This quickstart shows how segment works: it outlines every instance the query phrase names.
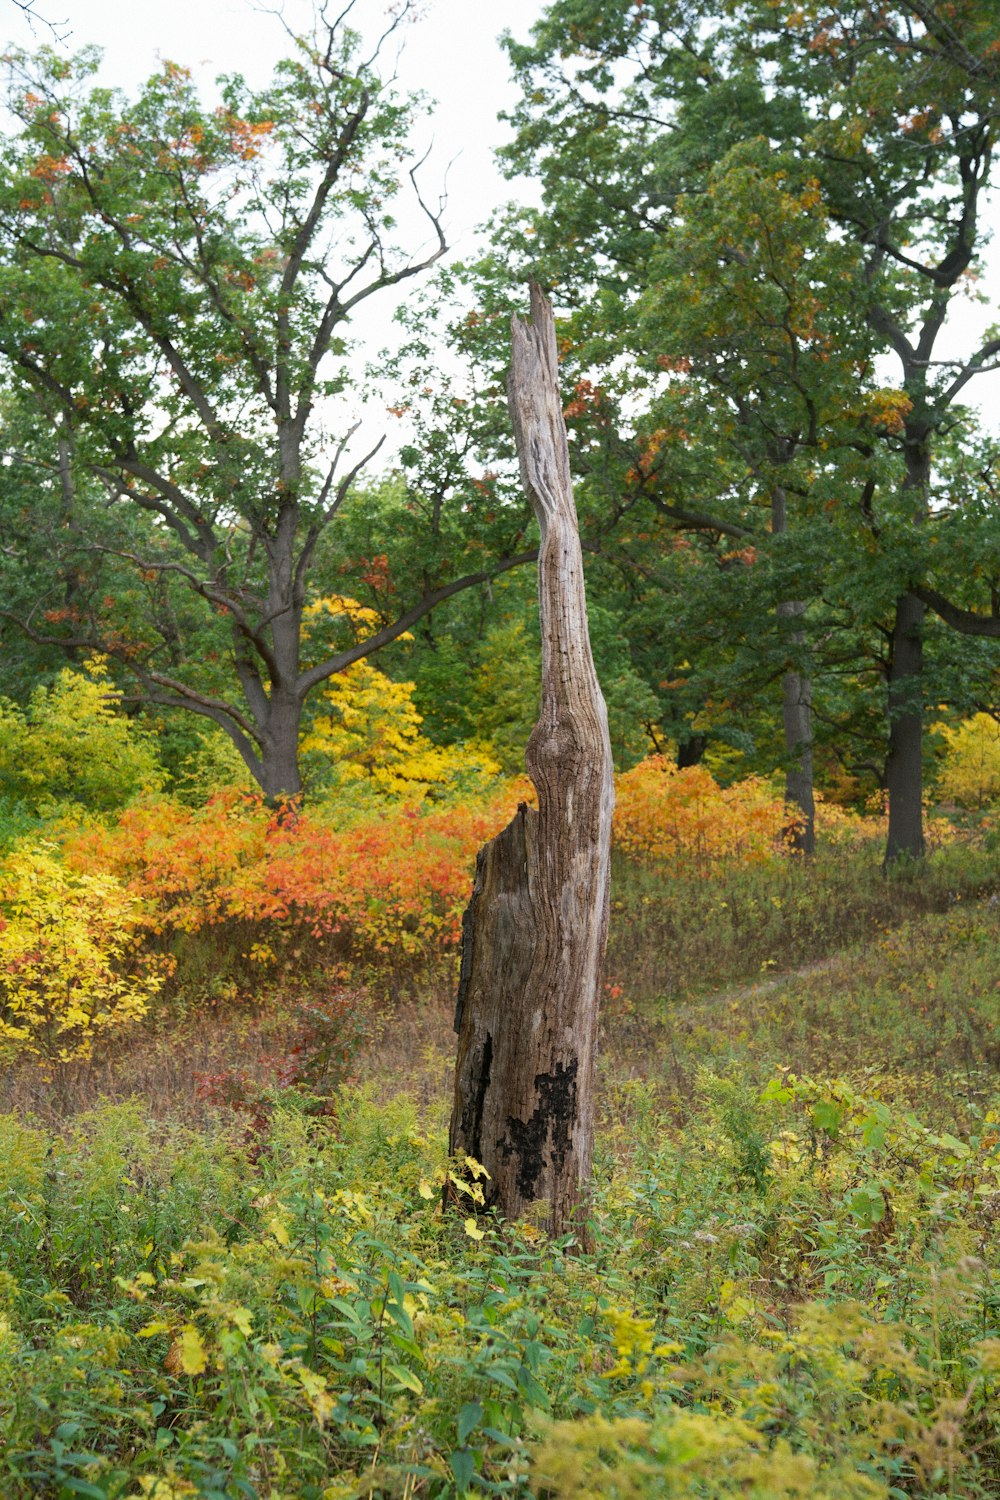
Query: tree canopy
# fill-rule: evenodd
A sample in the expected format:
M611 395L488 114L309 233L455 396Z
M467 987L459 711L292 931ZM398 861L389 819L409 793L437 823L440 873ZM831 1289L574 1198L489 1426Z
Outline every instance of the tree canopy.
M951 627L984 638L998 634L995 455L962 399L977 374L998 367L1000 338L985 316L979 339L955 356L941 349L949 309L974 287L987 237L982 215L994 172L1000 21L997 5L909 3L799 6L788 15L756 0L706 9L668 1L642 5L554 0L526 42L507 41L521 92L507 165L541 181L542 209L509 211L497 222L495 247L477 275L494 286L510 259L548 280L566 311L566 362L604 394L594 425L608 422L616 396L619 455L633 448L632 462L594 466L595 445L577 457L612 504L646 503L715 560L705 576L717 581L715 615L725 608L740 555L762 585L754 590L765 611L753 633L763 677L786 682L786 753L793 758L812 745L810 706L844 726L842 711L803 688L817 674L843 676L845 627L854 633L854 671L869 658L884 684L882 778L890 793L889 856L921 853L922 705L958 691L926 676L927 607ZM970 543L980 561L980 574L968 568Z
M479 553L471 570L423 534L419 582L410 597L396 599L380 630L304 667L300 662L303 617L319 548L370 454L352 454L353 428L336 404L350 386L349 321L357 306L426 272L446 249L440 216L422 197L410 141L416 103L382 80L356 34L338 20L294 46L267 88L254 92L237 76L221 79L219 103L205 106L185 69L170 61L131 98L88 83L97 62L92 52L67 60L51 49L7 58L7 103L21 127L4 147L0 190L5 228L0 249L0 352L8 377L3 411L13 560L34 552L41 567L7 616L38 642L105 650L131 670L147 703L190 708L222 726L269 797L299 793L298 738L306 696L336 672L402 634L439 601L512 563ZM398 242L393 205L404 184L417 196L430 236L430 248L412 255ZM373 571L375 558L354 557L356 571Z
M128 703L190 709L221 726L270 798L300 794L302 744L348 747L358 663L381 651L372 698L389 716L358 741L389 744L394 696L440 748L488 740L490 756L514 770L535 708L537 619L513 568L534 558L534 533L519 490L503 399L509 316L529 275L552 290L593 628L618 763L669 750L685 766L708 754L719 773L783 769L791 824L810 847L815 782L889 791L889 857L921 854L923 779L941 716L995 711L1000 592L996 441L967 402L980 374L1000 367L1000 339L980 289L995 172L1000 24L998 5L910 0L776 10L759 0L693 7L679 0L551 0L527 40L505 41L518 90L505 169L538 182L542 203L499 210L484 254L447 265L441 206L431 204L412 144L421 100L403 96L343 18L295 42L264 89L227 76L207 103L182 67L168 62L131 97L93 85L94 55L10 54L7 102L20 124L3 151L0 304L4 637L23 642L4 668L4 690L24 703L57 652L106 654ZM359 373L351 318L365 301L405 290L397 345ZM406 432L392 467L358 449L353 417L363 388L386 406L385 425ZM310 636L318 602L333 596L366 610L363 632L341 615ZM410 251L395 219L404 195L422 210L427 243ZM980 312L978 333L956 349L948 320L957 305Z

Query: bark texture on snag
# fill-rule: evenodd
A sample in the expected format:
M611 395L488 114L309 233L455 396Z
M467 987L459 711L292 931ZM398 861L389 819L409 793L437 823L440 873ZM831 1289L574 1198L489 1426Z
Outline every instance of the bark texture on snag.
M541 531L538 572L542 657L542 711L527 745L526 766L538 793L538 810L522 805L510 825L479 852L471 901L465 915L456 1019L458 1050L450 1145L452 1153L472 1155L488 1169L487 1200L508 1217L520 1216L531 1204L544 1204L543 1221L553 1235L584 1227L576 1221L591 1170L599 990L608 926L613 772L606 708L594 668L588 633L582 558L559 388L554 318L539 287L531 285L531 324L514 317L508 397L524 483Z

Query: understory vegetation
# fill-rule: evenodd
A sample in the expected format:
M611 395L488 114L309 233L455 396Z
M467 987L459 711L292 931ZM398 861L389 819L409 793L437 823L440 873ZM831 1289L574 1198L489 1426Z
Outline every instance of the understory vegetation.
M881 819L830 808L821 851L810 861L788 849L781 801L761 782L727 788L653 760L624 775L603 1025L597 1170L586 1218L570 1241L549 1243L531 1218L513 1225L477 1213L481 1168L446 1158L457 927L477 844L502 824L524 787L498 783L478 800L312 811L286 821L233 791L194 808L154 792L101 820L61 807L47 827L10 833L2 957L8 1070L0 1099L0 1409L3 1495L181 1500L190 1497L530 1496L987 1497L1000 1484L1000 1130L997 858L991 817L932 821L937 847L924 866L886 880L879 867ZM75 924L95 943L94 892L116 933L104 992ZM45 965L79 1001L65 1009L37 978ZM9 939L34 921L34 953Z

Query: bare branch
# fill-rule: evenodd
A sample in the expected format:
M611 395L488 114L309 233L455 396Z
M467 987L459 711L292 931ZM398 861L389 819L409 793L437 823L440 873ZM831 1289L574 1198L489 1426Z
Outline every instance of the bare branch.
M339 444L317 501L320 513L309 528L295 567L294 597L301 596L305 586L305 574L311 562L316 543L323 529L327 526L342 504L351 486L361 471L380 450L386 440L384 434L370 451L357 461L339 483L331 503L326 504L340 459L350 438L361 427L359 421L349 431Z
M72 34L69 24L68 18L55 22L47 17L41 16L35 8L36 0L13 0L14 4L25 16L33 34L37 23L42 24L51 34L55 43L64 43Z
M419 206L429 221L435 233L437 244L432 253L420 261L410 262L393 273L383 269L379 275L342 304L342 314L346 313L378 291L395 286L433 266L446 252L448 247L441 220L445 199L440 200L437 212L431 210L424 200L417 184L415 174L426 159L426 155L411 169L409 174Z

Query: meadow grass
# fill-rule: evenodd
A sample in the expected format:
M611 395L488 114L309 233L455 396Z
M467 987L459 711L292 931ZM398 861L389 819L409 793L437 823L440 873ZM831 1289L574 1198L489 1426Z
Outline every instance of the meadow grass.
M307 965L268 995L202 988L208 954L179 978L171 1006L96 1061L68 1066L55 1094L27 1068L10 1074L0 1132L0 1491L9 1500L221 1500L330 1500L497 1495L556 1500L750 1496L762 1500L984 1500L1000 1492L1000 929L994 855L950 845L921 872L886 883L871 850L834 851L817 859L685 873L618 862L600 1066L600 1125L589 1215L591 1249L547 1243L534 1225L476 1221L476 1172L444 1155L451 1083L451 969L351 976L360 1018L325 1075L282 1089L278 1062L324 976ZM241 1071L251 1105L227 1110L193 1076ZM441 1211L448 1176L464 1211Z

